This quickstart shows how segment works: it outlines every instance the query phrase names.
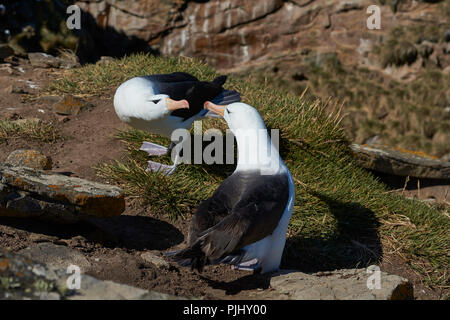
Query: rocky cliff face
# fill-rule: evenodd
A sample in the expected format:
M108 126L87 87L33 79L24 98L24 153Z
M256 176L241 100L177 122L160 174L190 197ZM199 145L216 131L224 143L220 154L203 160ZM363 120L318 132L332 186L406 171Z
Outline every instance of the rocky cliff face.
M261 65L301 61L311 52L337 52L340 60L345 64L370 66L379 63L371 54L373 45L382 43L385 33L394 26L409 25L416 23L431 23L439 26L448 23L448 17L436 15L440 5L416 1L403 1L394 8L388 4L395 1L346 0L342 1L324 0L265 0L251 1L239 0L183 1L155 0L133 1L103 0L101 1L78 1L79 5L96 19L98 25L111 27L130 36L135 36L145 40L162 53L168 55L186 55L204 58L215 67L221 69L242 68ZM365 10L374 3L381 7L381 30L368 30L366 23L369 15ZM440 57L448 65L447 58ZM312 59L321 59L316 55Z

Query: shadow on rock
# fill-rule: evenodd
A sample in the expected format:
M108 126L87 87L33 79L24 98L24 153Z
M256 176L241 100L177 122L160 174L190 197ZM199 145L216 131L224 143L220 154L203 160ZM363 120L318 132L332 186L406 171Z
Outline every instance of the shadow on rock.
M225 294L229 295L233 295L243 291L261 289L265 289L269 288L270 282L271 274L250 274L229 282L218 281L206 278L202 276L201 277L208 285L215 289L219 289L225 291Z

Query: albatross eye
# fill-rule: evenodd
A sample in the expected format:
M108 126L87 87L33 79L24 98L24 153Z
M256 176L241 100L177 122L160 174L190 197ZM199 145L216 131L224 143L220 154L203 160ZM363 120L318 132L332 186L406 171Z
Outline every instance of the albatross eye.
M157 100L151 100L156 104L157 104L162 100L160 99L155 99Z

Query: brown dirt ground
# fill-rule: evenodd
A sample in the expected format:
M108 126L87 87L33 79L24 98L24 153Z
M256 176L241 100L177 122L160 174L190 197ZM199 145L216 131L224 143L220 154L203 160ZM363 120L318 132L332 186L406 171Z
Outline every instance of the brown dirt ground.
M164 216L155 216L134 199L127 199L127 209L121 216L108 219L93 219L73 225L58 225L45 222L25 219L0 218L0 246L16 252L36 243L46 241L68 246L84 254L91 264L88 274L106 280L110 280L146 289L182 296L201 296L207 299L241 299L250 298L249 294L253 291L268 288L269 276L253 275L249 272L231 270L229 266L209 266L202 274L183 268L173 266L167 270L162 270L143 260L140 254L150 251L157 254L183 247L189 219L172 222ZM34 142L26 139L15 139L0 143L0 161L4 161L11 151L24 148L37 150L52 157L54 171L69 173L74 176L102 182L92 167L105 161L122 158L124 150L122 143L113 138L114 131L124 126L115 115L112 105L112 94L90 99L95 107L63 121L54 114L50 104L28 98L37 95L39 89L30 89L25 81L32 81L42 89L56 75L56 71L41 69L33 70L26 60L17 61L25 72L15 71L13 75L0 71L0 118L10 117L14 113L23 118L36 117L53 123L66 135L71 137L63 142L49 143ZM422 284L422 279L403 261L397 257L384 256L381 266L384 271L403 276L411 280L415 287L415 294L418 299L440 299L440 293L429 288ZM25 94L8 93L3 89L14 83L24 88Z

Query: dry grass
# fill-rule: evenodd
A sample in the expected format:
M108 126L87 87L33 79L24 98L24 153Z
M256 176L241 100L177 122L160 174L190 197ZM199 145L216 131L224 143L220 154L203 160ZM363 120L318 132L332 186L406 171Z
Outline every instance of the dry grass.
M10 120L0 120L0 141L6 141L10 139L17 138L24 138L31 139L44 142L54 142L63 139L63 137L59 130L49 123L43 122L39 122L27 120L21 122Z

